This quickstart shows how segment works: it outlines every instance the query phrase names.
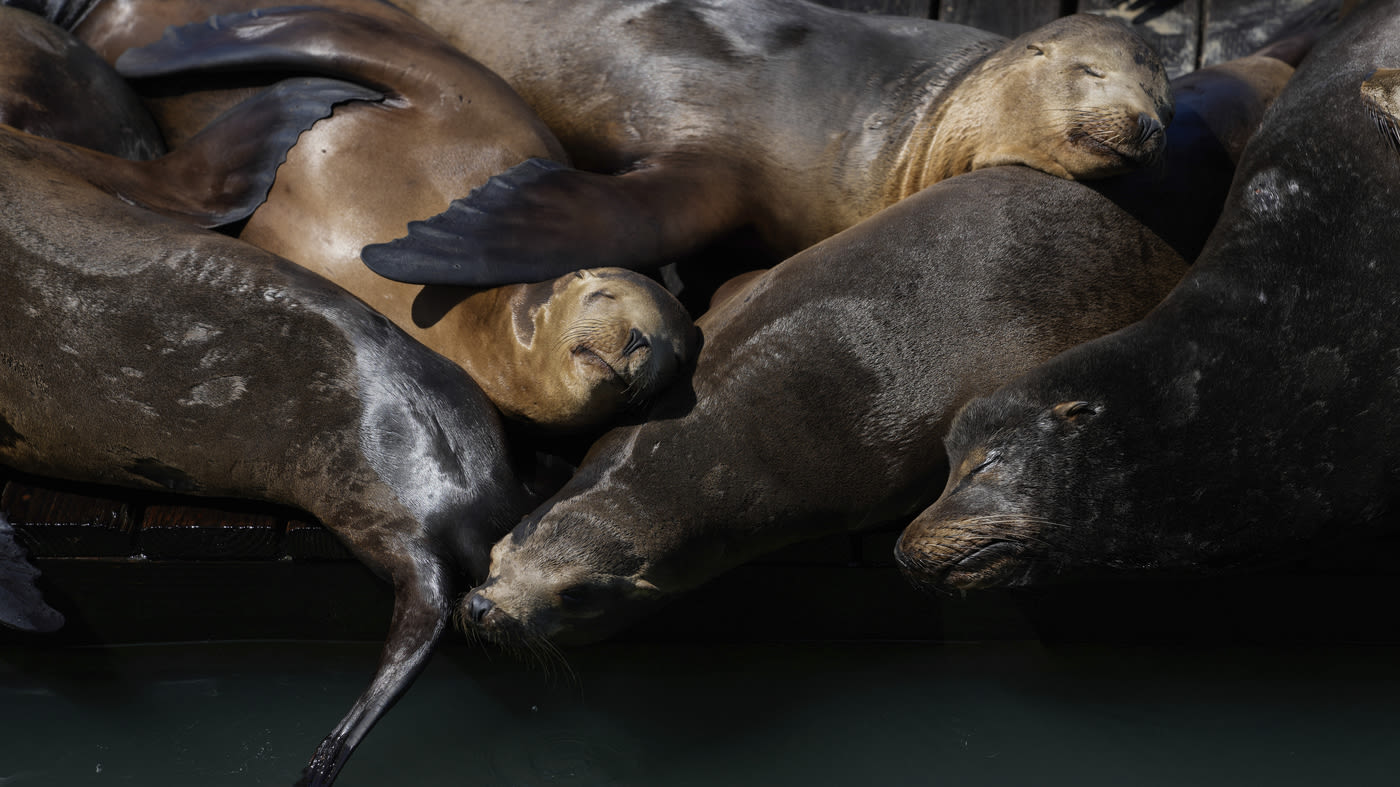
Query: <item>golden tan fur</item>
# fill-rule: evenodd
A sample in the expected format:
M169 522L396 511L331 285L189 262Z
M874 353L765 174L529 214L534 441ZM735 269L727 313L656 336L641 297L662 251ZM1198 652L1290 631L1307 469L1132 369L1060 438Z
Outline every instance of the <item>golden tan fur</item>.
M294 28L293 46L322 46L323 68L387 90L384 103L347 105L309 131L290 152L265 203L241 230L240 238L292 260L340 284L421 341L466 369L504 414L552 430L572 430L604 424L634 400L644 399L668 380L689 351L693 328L681 306L653 281L627 271L606 271L484 291L423 287L390 281L371 272L358 259L363 246L398 238L410 221L428 218L502 171L529 158L567 159L554 136L505 83L412 18L388 6L363 0L338 0L333 6L367 12L350 14L323 9L269 13L266 29L250 21L246 44L285 35L276 28L288 20ZM126 0L100 4L78 30L100 51L113 59L129 46L154 42L164 27L257 6L249 0L160 2ZM226 102L186 103L165 117L182 137Z

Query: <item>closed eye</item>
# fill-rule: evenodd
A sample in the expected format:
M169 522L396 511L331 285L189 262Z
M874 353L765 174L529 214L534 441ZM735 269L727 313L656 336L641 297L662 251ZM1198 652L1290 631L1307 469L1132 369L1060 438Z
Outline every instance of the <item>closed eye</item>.
M1105 73L1098 69L1092 66L1085 65L1081 67L1085 73L1092 77L1101 79L1105 78Z
M561 603L571 606L580 606L586 604L592 596L591 588L585 585L574 585L560 591L559 596Z
M973 468L968 473L969 476L978 474L1001 460L1001 454L997 451L989 451L982 462Z

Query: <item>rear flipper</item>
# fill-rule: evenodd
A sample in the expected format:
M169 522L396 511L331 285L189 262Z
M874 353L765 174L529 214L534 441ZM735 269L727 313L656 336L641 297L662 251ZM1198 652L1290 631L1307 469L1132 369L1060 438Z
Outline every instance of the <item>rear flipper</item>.
M388 278L408 283L460 285L482 287L548 280L581 269L610 266L638 269L656 268L739 225L742 213L736 183L717 163L674 159L621 175L603 175L579 171L545 159L531 159L493 178L438 216L409 224L407 235L389 243L366 246L360 257L370 269Z
M224 113L183 146L162 157L148 162L128 161L86 149L49 141L52 156L99 188L154 211L204 227L213 227L238 221L251 215L264 201L280 165L303 131L331 113L335 105L352 100L378 100L382 96L373 90L343 82L315 77L282 81Z
M1400 154L1400 69L1377 68L1361 85L1361 95L1363 104L1380 133L1389 143L1396 152Z
M14 530L4 515L0 513L0 625L29 632L50 632L58 630L65 623L62 614L45 603L34 581L40 572L28 562L24 550L14 538Z

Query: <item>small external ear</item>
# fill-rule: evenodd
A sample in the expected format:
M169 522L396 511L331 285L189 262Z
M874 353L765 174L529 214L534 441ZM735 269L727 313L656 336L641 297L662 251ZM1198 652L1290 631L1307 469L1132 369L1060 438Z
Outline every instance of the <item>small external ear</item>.
M1097 413L1097 409L1088 402L1082 401L1076 401L1072 402L1064 402L1056 405L1051 409L1055 416L1065 420L1072 420L1078 416L1089 415L1093 415Z

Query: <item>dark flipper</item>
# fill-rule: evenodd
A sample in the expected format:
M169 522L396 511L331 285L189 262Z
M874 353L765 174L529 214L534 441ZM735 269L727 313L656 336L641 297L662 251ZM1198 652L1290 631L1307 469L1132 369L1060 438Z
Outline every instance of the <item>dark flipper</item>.
M415 33L416 20L406 15L397 25L377 18L325 8L288 6L215 16L204 22L168 28L158 42L125 51L115 62L116 70L128 79L162 77L198 71L271 71L311 73L353 81L389 93L394 84L403 82L402 69L411 68L417 59L445 56L461 58L461 54L426 29Z
M336 778L358 744L389 708L399 699L425 667L434 647L446 625L448 614L448 592L439 584L442 571L423 571L415 576L395 576L395 602L393 616L380 664L373 681L334 730L321 742L296 785L300 787L328 787Z
M739 216L738 203L719 166L669 163L617 176L581 172L548 160L531 159L493 178L438 216L409 224L407 236L388 243L367 246L360 256L369 268L388 278L409 283L462 285L480 287L548 280L579 269L607 266L643 269L656 267L731 228Z
M302 132L330 114L336 104L354 100L378 100L381 95L366 88L329 79L309 78L284 81L227 111L183 146L162 157L148 162L133 162L50 141L52 156L99 188L154 211L207 228L235 222L251 215L265 200L277 170Z
M0 513L0 624L11 628L33 632L52 632L62 627L64 620L63 615L46 604L34 582L40 572L29 563L24 550L14 538L14 530L4 515Z

